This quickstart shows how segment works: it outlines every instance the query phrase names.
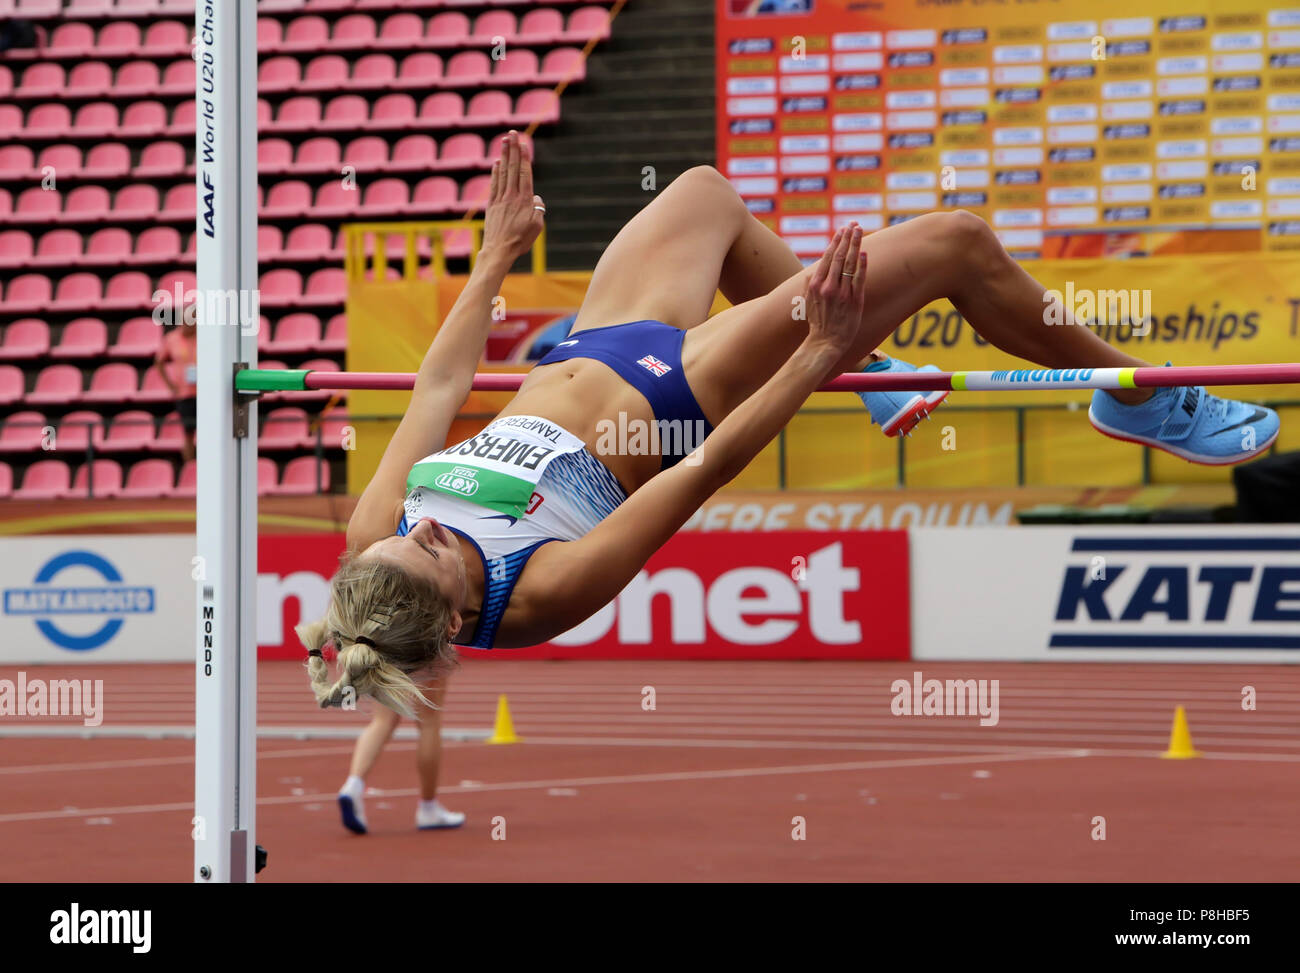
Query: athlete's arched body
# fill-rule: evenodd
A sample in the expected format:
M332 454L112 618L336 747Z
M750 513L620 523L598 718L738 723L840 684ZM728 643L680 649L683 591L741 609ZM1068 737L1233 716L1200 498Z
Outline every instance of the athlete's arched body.
M488 648L533 645L564 632L607 604L705 500L740 472L828 376L859 367L898 325L934 299L948 298L982 337L1014 356L1049 367L1128 367L1146 364L1113 348L1086 328L1044 325L1044 290L1008 255L986 223L965 211L930 214L865 236L855 227L842 229L818 263L805 269L787 245L752 216L725 178L707 166L686 171L623 228L601 257L569 338L539 362L510 403L478 438L444 451L448 429L470 390L491 321L491 302L512 263L530 248L540 230L544 208L533 192L530 168L512 132L494 172L483 245L470 278L421 365L410 404L348 526L349 558L334 581L330 616L302 634L309 649L331 640L344 651L343 678L331 685L324 664L313 661L313 683L323 706L335 701L347 684L386 699L406 691L404 675L450 658L445 639ZM1091 417L1108 432L1214 463L1249 458L1201 442L1249 408L1193 389L1097 393ZM601 449L602 422L705 430L707 442L687 458ZM397 600L421 605L425 645L396 621ZM1276 414L1260 412L1254 422L1261 451L1276 437ZM717 289L734 305L709 319ZM1189 418L1187 432L1169 425L1178 417Z

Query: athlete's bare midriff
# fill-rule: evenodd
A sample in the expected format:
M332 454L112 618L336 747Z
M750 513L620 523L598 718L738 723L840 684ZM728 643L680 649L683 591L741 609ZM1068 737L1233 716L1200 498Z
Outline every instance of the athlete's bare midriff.
M595 360L575 358L533 368L515 396L499 415L532 415L555 422L583 441L589 451L612 472L629 495L656 474L660 469L661 457L657 455L630 455L619 450L618 424L631 422L652 423L654 418L650 405L643 396L609 367Z

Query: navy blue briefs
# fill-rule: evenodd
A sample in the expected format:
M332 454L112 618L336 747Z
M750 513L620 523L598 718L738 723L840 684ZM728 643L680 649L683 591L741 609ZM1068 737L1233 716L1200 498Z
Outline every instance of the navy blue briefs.
M658 321L644 320L616 325L587 329L571 334L536 363L542 365L582 358L592 359L607 365L647 399L655 416L657 431L657 447L661 453L661 469L669 468L701 444L712 430L686 380L681 354L685 331Z

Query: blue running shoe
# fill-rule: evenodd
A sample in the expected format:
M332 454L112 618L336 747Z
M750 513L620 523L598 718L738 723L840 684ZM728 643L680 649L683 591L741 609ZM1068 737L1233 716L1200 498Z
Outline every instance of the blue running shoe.
M1099 431L1112 438L1147 445L1203 465L1225 465L1243 462L1261 456L1277 438L1280 424L1278 415L1273 410L1211 395L1202 387L1159 388L1150 399L1138 405L1124 405L1102 390L1095 391L1089 413L1090 422Z
M928 392L894 391L873 391L857 393L868 409L873 422L880 425L885 435L892 437L908 433L948 397L950 390L937 390ZM938 372L938 367L931 365L926 365L918 369L913 365L890 357L884 361L874 361L862 371L866 373L905 372Z

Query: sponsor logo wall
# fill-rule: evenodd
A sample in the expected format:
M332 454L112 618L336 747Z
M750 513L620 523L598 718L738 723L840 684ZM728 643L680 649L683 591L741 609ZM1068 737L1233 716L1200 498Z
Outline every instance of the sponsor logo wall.
M922 528L911 531L913 657L917 659L992 659L1056 661L1300 662L1300 528L994 528L953 531Z
M194 653L194 583L191 579L194 538L186 535L150 536L103 535L0 538L0 664L192 660Z
M876 531L831 535L808 532L714 534L680 533L659 551L613 603L571 631L542 646L527 649L461 650L469 658L800 658L907 659L909 654L907 539L905 532ZM328 579L343 548L343 535L264 537L259 540L258 637L261 658L302 658L304 652L293 631L294 623L323 616L328 598Z

